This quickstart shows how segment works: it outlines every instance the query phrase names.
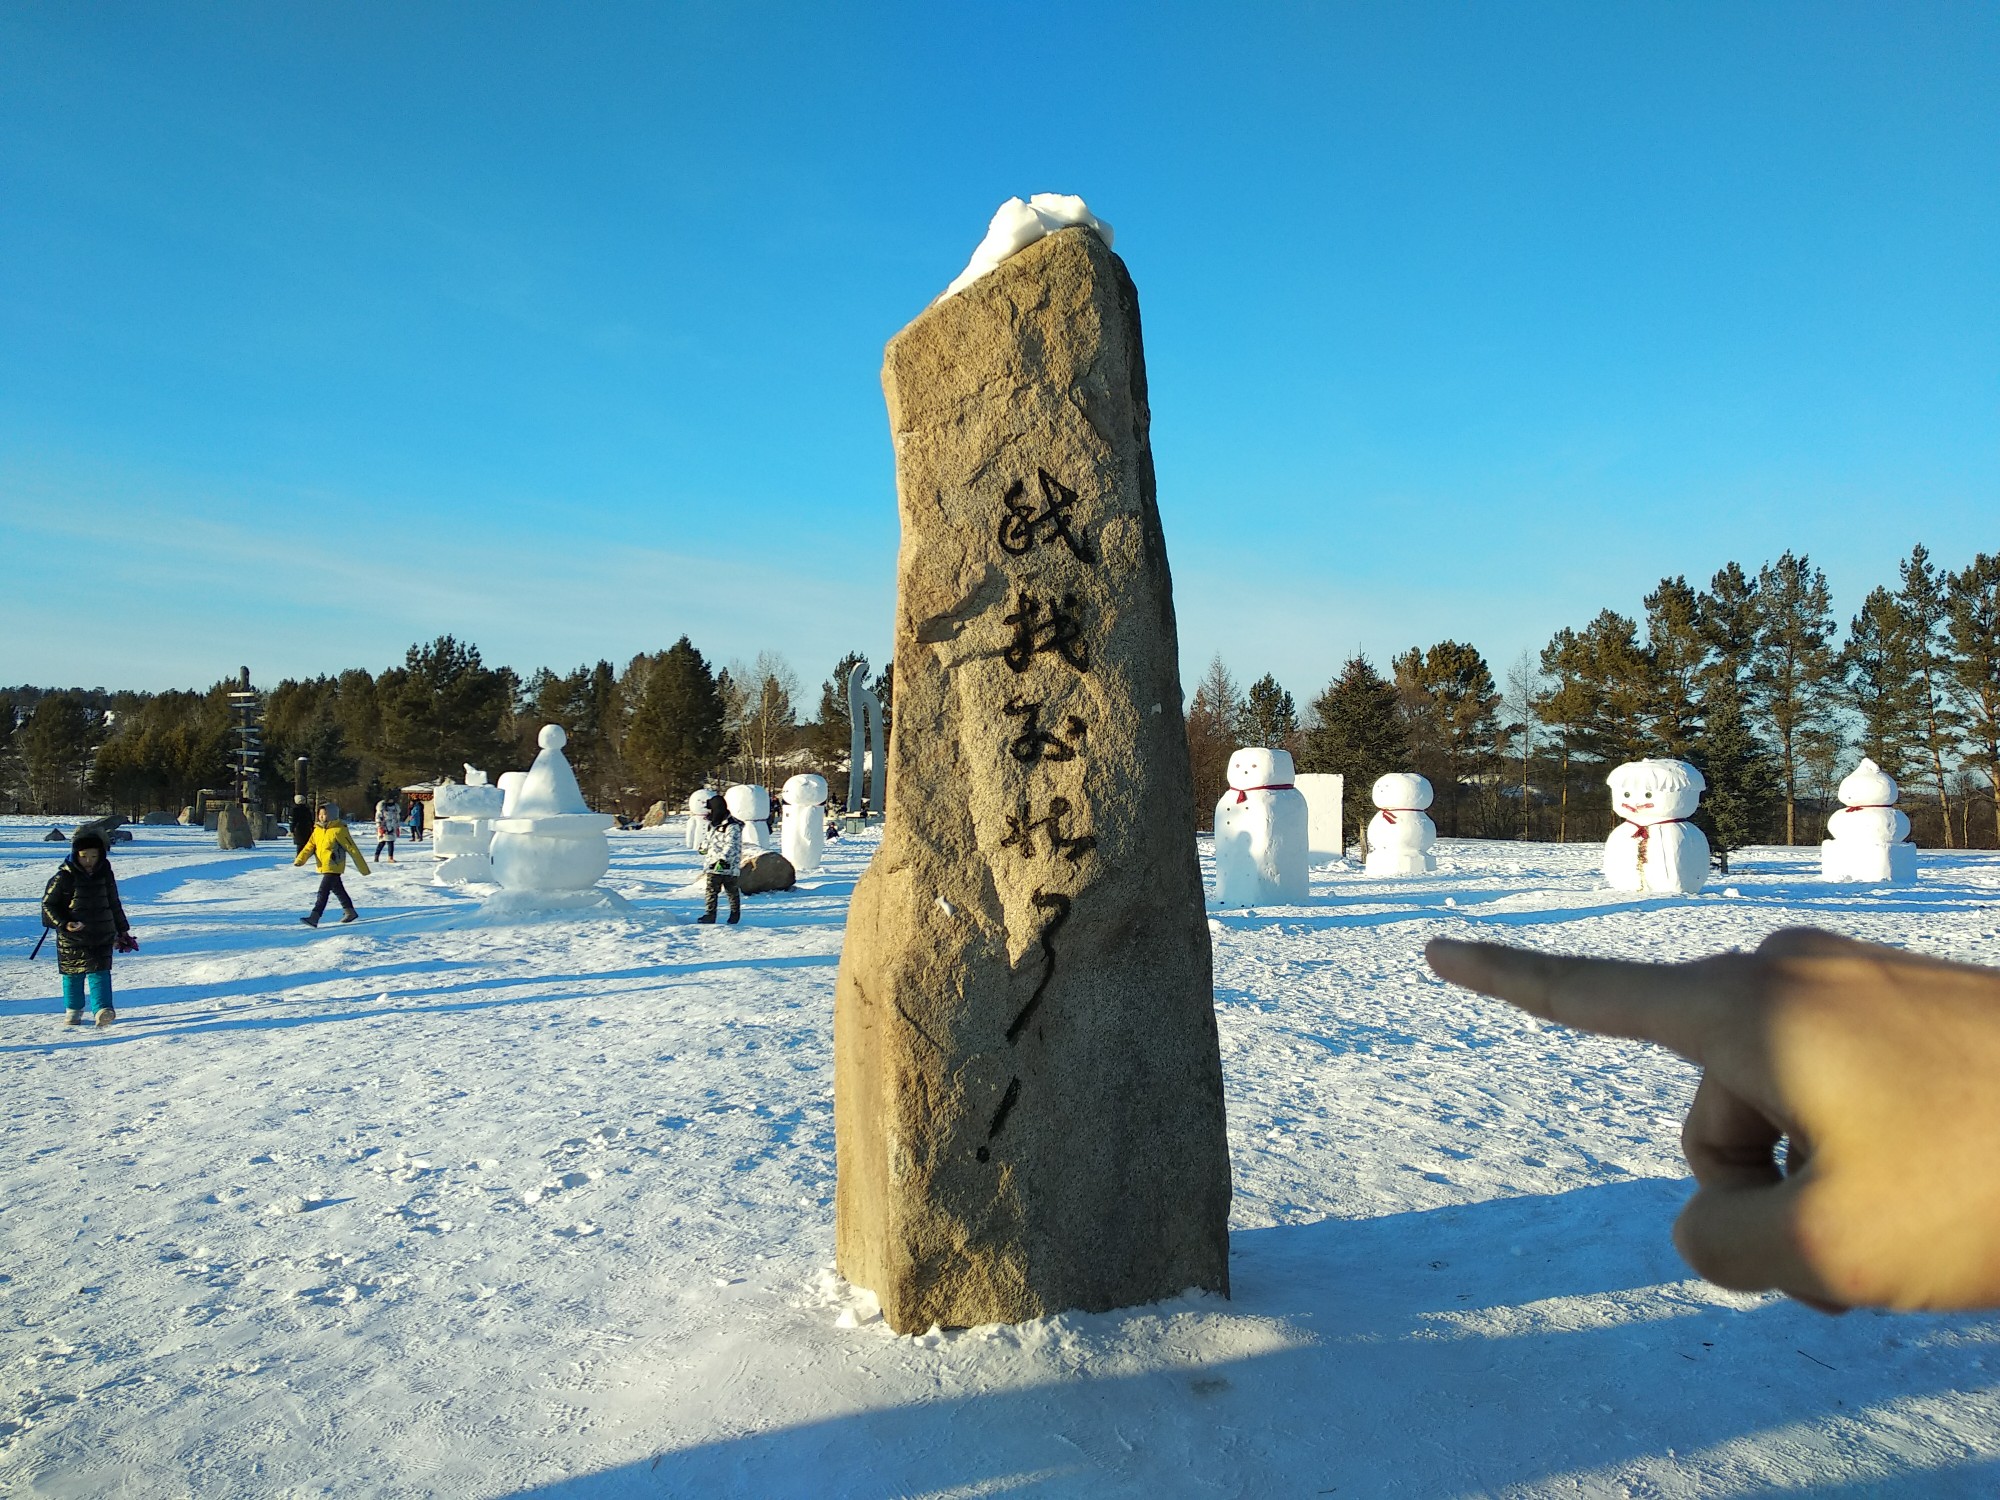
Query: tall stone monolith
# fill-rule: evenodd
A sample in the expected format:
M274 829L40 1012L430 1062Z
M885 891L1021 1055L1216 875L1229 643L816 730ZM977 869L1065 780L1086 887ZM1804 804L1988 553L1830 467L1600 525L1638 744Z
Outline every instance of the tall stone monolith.
M1227 1292L1228 1167L1222 1087L1168 563L1156 504L1137 295L1123 264L1088 228L1052 233L928 310L889 344L883 376L897 457L901 520L890 804L881 847L852 897L835 1010L838 1262L847 1279L878 1294L890 1326L906 1332L1137 1304L1196 1288Z

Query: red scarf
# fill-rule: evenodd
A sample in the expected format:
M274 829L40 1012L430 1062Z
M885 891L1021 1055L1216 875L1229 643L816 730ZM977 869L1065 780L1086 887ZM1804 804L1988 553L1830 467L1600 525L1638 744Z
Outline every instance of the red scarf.
M1650 832L1655 827L1665 826L1669 824L1684 824L1693 822L1691 818L1675 818L1662 820L1650 825L1635 823L1628 819L1621 820L1636 829L1636 840L1639 846L1637 853L1637 863L1643 869L1646 863L1649 845Z
M1253 787L1245 789L1234 789L1236 803L1241 804L1247 801L1247 791L1273 791L1294 789L1294 784L1285 784L1275 784Z
M1861 804L1852 806L1846 806L1843 810L1849 812L1856 812L1864 810L1891 810L1895 804Z
M1425 809L1415 808L1378 808L1378 812L1388 824L1392 825L1396 823L1395 813L1400 812L1419 814L1423 813Z

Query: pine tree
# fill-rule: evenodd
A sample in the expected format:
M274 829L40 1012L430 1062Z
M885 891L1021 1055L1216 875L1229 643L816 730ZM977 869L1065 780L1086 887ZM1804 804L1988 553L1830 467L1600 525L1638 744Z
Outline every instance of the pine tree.
M1214 805L1226 785L1228 760L1239 743L1243 704L1233 677L1217 652L1197 685L1186 714L1186 733L1194 785L1197 828L1211 828Z
M1945 645L1946 622L1949 611L1946 580L1930 562L1927 550L1919 543L1899 566L1899 587L1896 594L1916 659L1918 732L1939 806L1944 847L1954 847L1946 756L1956 752L1960 727L1947 690L1948 674Z
M1708 785L1694 819L1704 831L1721 872L1728 873L1730 853L1754 841L1769 817L1778 793L1769 755L1753 731L1740 697L1725 677L1712 677L1707 684L1703 704L1704 727L1700 738L1690 749L1689 760L1701 770Z
M648 799L682 797L694 790L718 767L728 750L722 684L685 634L640 670L627 669L637 691L626 727L626 761L640 779L642 795Z
M1667 757L1685 760L1701 731L1697 705L1700 676L1709 648L1700 631L1700 598L1681 576L1665 579L1644 599L1646 640L1643 652L1647 679L1641 707L1651 751Z
M1800 775L1800 735L1822 726L1826 711L1825 686L1832 674L1833 655L1829 644L1835 628L1825 576L1805 558L1788 552L1761 570L1758 579L1759 627L1751 661L1752 703L1775 745L1784 798L1786 844L1796 844L1796 808Z
M2000 556L1980 553L1965 568L1950 575L1947 586L1951 684L1962 710L1966 733L1973 750L1972 759L1986 777L1994 798L1996 838L2000 838Z
M1364 831L1373 811L1372 786L1381 775L1410 768L1410 746L1394 687L1359 653L1345 662L1339 676L1311 703L1311 724L1301 734L1300 770L1343 775L1343 826Z
M497 763L509 753L504 722L510 717L514 695L512 674L484 667L477 648L444 634L429 644L411 646L393 692L385 696L378 686L384 751L394 773L435 779L462 775L465 764L483 768Z
M1894 595L1878 586L1865 598L1860 612L1851 620L1848 639L1837 656L1839 695L1860 718L1862 752L1894 778L1905 779L1911 764L1913 747L1920 743L1922 682L1917 645L1907 616Z
M1540 652L1539 667L1545 686L1530 702L1536 717L1553 738L1558 780L1558 842L1567 842L1573 760L1584 743L1592 717L1591 697L1584 680L1584 648L1576 632L1564 626Z
M17 734L31 796L42 813L68 813L85 809L85 781L89 760L101 731L101 716L92 712L75 692L56 692L43 697Z
M1238 728L1244 744L1295 751L1298 723L1294 700L1269 673L1251 685L1245 697Z
M1432 782L1444 831L1452 835L1487 830L1498 813L1493 774L1498 758L1499 729L1497 711L1500 700L1486 662L1473 646L1446 640L1421 651L1414 648L1393 660L1397 699L1408 730L1414 768ZM1467 800L1475 802L1477 818L1465 817Z

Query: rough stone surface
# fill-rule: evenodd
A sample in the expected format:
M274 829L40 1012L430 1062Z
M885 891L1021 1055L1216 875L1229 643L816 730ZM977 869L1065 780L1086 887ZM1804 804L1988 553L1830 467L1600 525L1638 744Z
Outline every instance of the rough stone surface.
M171 812L163 810L147 812L141 820L142 824L148 826L170 826L176 822L176 815Z
M107 848L118 843L131 841L133 836L123 825L124 819L114 814L104 816L81 823L75 831L79 835L88 832L95 833L104 840Z
M1029 247L956 297L934 305L890 343L883 375L897 456L901 522L890 806L880 849L852 898L835 1011L838 1260L844 1275L879 1295L888 1323L903 1333L1130 1305L1201 1288L1226 1292L1229 1177L1208 933L1197 861L1170 578L1155 496L1136 293L1122 263L1089 231L1068 229Z
M243 809L235 804L223 804L217 808L217 847L226 850L254 847L255 839L249 818Z
M678 810L670 810L667 803L663 801L657 801L650 805L640 820L640 827L645 828L652 828L661 826L667 822L670 817L678 818L684 815Z
M739 880L742 894L749 895L792 889L796 881L796 868L782 853L764 852L746 859L741 867Z

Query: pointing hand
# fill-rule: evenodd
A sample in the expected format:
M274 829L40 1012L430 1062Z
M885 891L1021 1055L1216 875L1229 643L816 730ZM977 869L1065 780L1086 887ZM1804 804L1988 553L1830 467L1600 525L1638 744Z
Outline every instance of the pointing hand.
M1491 944L1435 940L1425 954L1439 976L1568 1026L1660 1043L1701 1066L1704 1073L1682 1129L1682 1147L1699 1185L1674 1227L1677 1248L1709 1280L1740 1290L1776 1289L1828 1312L1856 1305L1935 1310L2000 1307L2000 972L1928 958L1807 929L1775 933L1753 953L1729 953L1674 966L1554 956Z

